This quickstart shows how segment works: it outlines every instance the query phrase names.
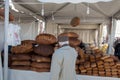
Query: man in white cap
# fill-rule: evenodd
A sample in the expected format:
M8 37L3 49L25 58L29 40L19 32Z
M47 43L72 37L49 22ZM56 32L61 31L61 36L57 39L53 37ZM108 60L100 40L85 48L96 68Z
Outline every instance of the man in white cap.
M67 36L60 36L59 38L58 36L58 40L60 47L60 48L55 51L52 57L51 69L51 73L50 80L76 80L75 64L76 62L77 55L78 55L75 49L69 46L69 40Z

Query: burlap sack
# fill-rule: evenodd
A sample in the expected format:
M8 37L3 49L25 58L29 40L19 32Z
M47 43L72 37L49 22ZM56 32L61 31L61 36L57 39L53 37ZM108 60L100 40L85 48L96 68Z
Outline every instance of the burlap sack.
M39 55L44 56L48 56L52 55L54 51L54 47L50 45L40 45L36 47L34 47L34 52Z
M39 44L43 44L47 45L56 43L57 41L56 37L55 36L51 34L46 34L48 33L44 34L46 33L42 34L39 34L36 38L36 42Z

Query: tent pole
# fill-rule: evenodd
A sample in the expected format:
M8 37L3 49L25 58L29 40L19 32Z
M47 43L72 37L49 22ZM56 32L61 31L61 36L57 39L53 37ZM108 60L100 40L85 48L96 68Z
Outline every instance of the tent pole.
M3 78L4 80L8 80L8 50L7 37L8 32L9 20L9 0L5 0L5 15L4 28L5 35L4 40L5 38L4 51L4 73Z
M109 55L112 51L113 43L115 38L115 34L116 26L116 19L113 19L112 17L112 23L111 32L109 44L109 48L108 51L109 49L108 53Z
M1 53L1 50L0 53L0 80L3 80L3 76L2 65Z

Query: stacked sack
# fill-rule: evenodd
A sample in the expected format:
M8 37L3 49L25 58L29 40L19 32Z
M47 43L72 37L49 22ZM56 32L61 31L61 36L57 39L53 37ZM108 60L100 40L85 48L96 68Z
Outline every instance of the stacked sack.
M66 32L62 33L58 36L68 36L69 38L69 42L71 47L78 48L79 44L80 46L81 41L78 39L79 35L73 32ZM76 73L79 73L79 60L82 56L83 59L83 57L80 53L81 57L79 55L76 62ZM82 48L81 51L83 51Z
M30 70L30 66L31 62L30 59L31 61L31 53L33 50L33 48L32 43L24 43L24 40L21 45L17 46L13 46L11 49L11 53L12 52L10 56L11 63L10 64L10 68L15 69L26 70ZM30 41L26 41L28 42L32 42L32 40Z
M38 45L34 46L34 53L36 53L32 55L32 60L31 58L32 61L31 66L31 70L39 72L49 72L50 71L51 61L52 54L54 53L54 45L57 41L56 37L50 34L47 34L43 33L45 34L40 34L36 37L36 41Z
M94 50L92 54L84 54L84 61L82 62L79 61L79 68L80 74L85 75L101 76L114 77L120 77L120 72L119 74L120 69L119 71L120 67L120 64L118 58L114 57L116 56L104 55L105 54L100 51L101 50L96 49L97 50Z

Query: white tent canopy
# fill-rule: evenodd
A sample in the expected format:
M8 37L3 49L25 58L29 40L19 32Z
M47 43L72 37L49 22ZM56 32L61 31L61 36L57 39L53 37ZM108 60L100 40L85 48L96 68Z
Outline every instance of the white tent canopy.
M71 3L63 3L59 4L53 3L44 3L44 6L42 9L42 5L43 3L39 1L41 1L48 2L53 0L28 0L30 1L26 0L12 0L15 7L15 8L19 10L20 13L21 11L26 13L25 15L23 14L20 15L20 18L23 19L32 19L30 18L34 16L32 15L28 15L31 14L31 13L36 15L38 19L41 16L41 17L46 20L52 20L52 17L54 17L54 22L60 24L69 24L71 19L72 18L76 16L80 17L81 21L81 24L95 24L108 23L109 21L112 17L115 18L120 19L120 0L80 0L74 1L76 0L69 0L71 1L73 1L77 3L77 4ZM44 10L44 14L42 17L41 13L43 8ZM55 0L59 2L64 1L68 1L68 0ZM82 3L78 3L76 2L78 1L82 1ZM16 16L16 19L18 19L18 14L14 16ZM88 9L89 7L89 14L87 14ZM90 3L86 3L88 2L92 2ZM93 2L95 2L97 3L92 3ZM99 2L96 1L101 1Z
M101 1L105 2L110 1L112 0L38 0L42 2L46 2L59 3L63 3L68 2L75 3L86 2L93 3Z

